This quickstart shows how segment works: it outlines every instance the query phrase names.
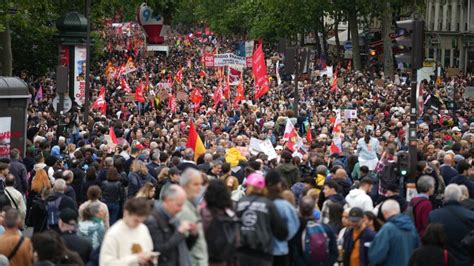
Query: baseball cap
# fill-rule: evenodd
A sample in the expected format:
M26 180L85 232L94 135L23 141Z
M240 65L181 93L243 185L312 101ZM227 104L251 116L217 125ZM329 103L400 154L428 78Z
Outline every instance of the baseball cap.
M359 222L363 217L363 210L361 208L357 207L353 207L349 212L349 220L352 222Z
M260 174L256 173L251 173L246 179L245 185L248 186L252 186L261 189L265 188L266 184L265 182L265 178Z
M456 126L452 128L452 131L455 132L461 132L461 129L460 131L459 127Z
M61 209L59 216L60 219L65 223L71 225L73 225L77 224L78 218L78 213L74 210L70 208L66 208L62 210Z

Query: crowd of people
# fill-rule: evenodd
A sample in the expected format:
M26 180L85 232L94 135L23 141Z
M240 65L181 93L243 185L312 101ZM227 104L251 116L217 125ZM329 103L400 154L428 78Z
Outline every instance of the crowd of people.
M270 91L256 101L251 70L245 68L239 86L244 87L244 99L235 100L237 88L232 86L228 95L216 95L226 84L224 71L219 68L206 68L201 58L205 52L234 53L240 40L212 35L171 32L169 38L170 54L150 53L136 47L144 44L137 39L131 43L115 29L105 27L100 33L106 45L104 52L92 66L91 77L92 104L103 90L106 105L95 106L84 120L84 108L76 105L66 114L55 114L51 105L55 92L54 72L41 77L23 76L31 87L32 101L28 108L27 144L24 153L12 148L8 158L0 158L0 265L274 265L473 265L474 194L474 98L464 98L465 86L474 77L465 73L443 78L441 82L423 81L425 105L417 123L417 172L412 174L416 184L416 195L410 194L397 163L400 152L408 150L408 126L410 119L410 77L400 69L392 79L377 71L353 71L349 65L334 63L337 79L319 75L323 70L310 72L299 81L299 112L293 112L294 88L289 77L281 74L278 55L268 60ZM284 134L288 121L294 126L302 144L296 153ZM270 141L277 158L251 148L251 138ZM191 120L200 136L206 151L188 146ZM344 110L354 110L355 116L341 117ZM200 91L201 99L190 100L196 90ZM136 92L142 89L143 99L137 100ZM138 27L131 26L130 31L140 31ZM35 96L41 86L42 97ZM275 55L269 47L265 54Z

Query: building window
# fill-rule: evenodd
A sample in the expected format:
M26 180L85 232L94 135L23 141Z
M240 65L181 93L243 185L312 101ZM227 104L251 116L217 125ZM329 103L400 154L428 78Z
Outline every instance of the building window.
M434 48L429 48L428 51L428 58L434 58Z
M445 49L444 52L445 53L444 56L444 67L449 67L450 65L450 49Z
M460 53L459 49L454 49L453 56L454 56L453 61L453 65L454 63L453 67L458 68L459 68L460 64L459 65L460 59Z

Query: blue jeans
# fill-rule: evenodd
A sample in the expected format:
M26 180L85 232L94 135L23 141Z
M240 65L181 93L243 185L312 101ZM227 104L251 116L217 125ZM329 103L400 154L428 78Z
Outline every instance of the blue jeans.
M109 213L110 226L114 224L118 219L120 209L120 205L121 204L113 202L115 203L107 203L107 205Z

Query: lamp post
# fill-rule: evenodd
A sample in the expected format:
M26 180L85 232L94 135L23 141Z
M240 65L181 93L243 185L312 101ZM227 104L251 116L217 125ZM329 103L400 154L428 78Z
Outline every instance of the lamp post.
M86 0L86 8L85 12L87 20L86 41L86 59L85 80L85 91L84 112L84 118L83 116L84 123L88 123L89 109L90 85L90 46L91 42L90 37L90 7L91 3L90 0Z

